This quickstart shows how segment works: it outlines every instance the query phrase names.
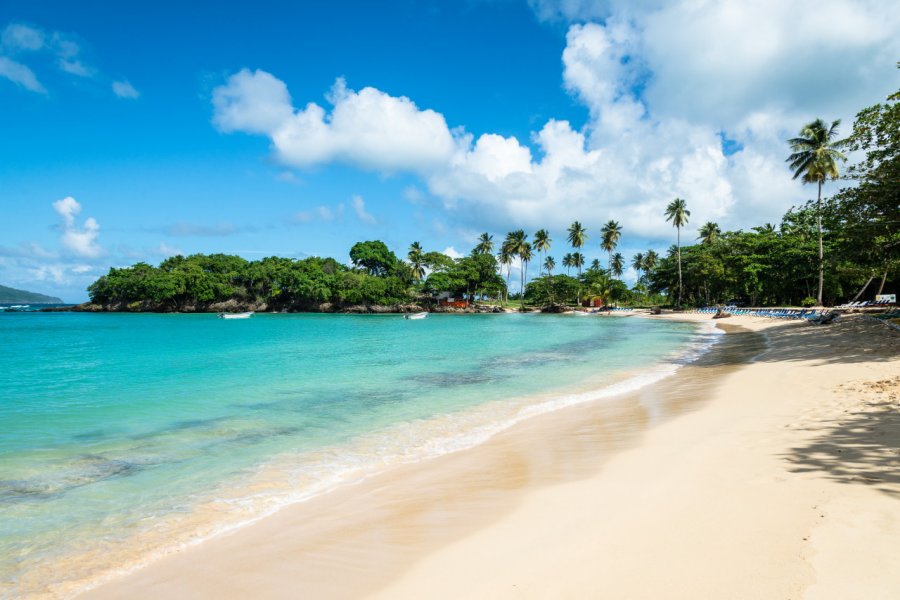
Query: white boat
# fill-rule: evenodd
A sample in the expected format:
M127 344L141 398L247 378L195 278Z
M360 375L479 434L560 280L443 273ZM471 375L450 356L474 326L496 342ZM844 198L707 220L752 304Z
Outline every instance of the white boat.
M252 311L246 311L248 312L234 313L228 313L222 312L218 313L218 318L229 319L246 319L251 317L255 313Z
M424 319L428 316L428 312L419 312L417 313L411 313L404 315L404 318L408 320L415 320Z

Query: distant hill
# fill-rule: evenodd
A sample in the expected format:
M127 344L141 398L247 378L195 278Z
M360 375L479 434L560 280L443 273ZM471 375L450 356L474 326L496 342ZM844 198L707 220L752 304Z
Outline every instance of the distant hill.
M8 304L11 303L23 304L27 303L42 304L63 304L63 301L59 298L12 288L0 285L0 303Z

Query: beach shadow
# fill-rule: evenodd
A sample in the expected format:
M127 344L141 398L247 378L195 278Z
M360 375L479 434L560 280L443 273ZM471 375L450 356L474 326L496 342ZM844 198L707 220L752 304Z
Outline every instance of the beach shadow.
M841 421L835 422L813 440L804 445L793 448L782 457L792 464L791 472L824 474L828 479L841 483L871 486L884 493L894 496L900 496L900 411L895 404L885 403L872 410L849 413Z
M900 332L868 319L855 315L843 317L829 325L816 325L794 321L778 324L765 330L763 335L769 339L768 350L764 348L752 359L757 362L775 362L814 361L820 364L848 364L864 362L888 362L900 358ZM754 334L736 325L722 323L730 337L752 339ZM722 358L722 362L729 364L728 356Z

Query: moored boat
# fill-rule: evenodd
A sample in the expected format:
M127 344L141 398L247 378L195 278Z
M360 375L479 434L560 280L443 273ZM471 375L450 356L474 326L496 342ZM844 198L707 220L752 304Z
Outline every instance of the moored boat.
M404 315L404 318L408 320L415 320L424 319L428 316L428 312L419 312L417 313L411 313Z
M255 313L252 311L246 311L248 312L234 313L228 313L222 312L218 313L218 318L229 319L245 319L249 318Z

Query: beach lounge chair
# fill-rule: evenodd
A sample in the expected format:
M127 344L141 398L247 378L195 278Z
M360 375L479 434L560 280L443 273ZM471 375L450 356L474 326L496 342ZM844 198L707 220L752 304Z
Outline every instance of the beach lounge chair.
M839 318L839 313L835 311L830 311L822 314L816 317L809 319L810 323L817 325L829 324L835 321Z

